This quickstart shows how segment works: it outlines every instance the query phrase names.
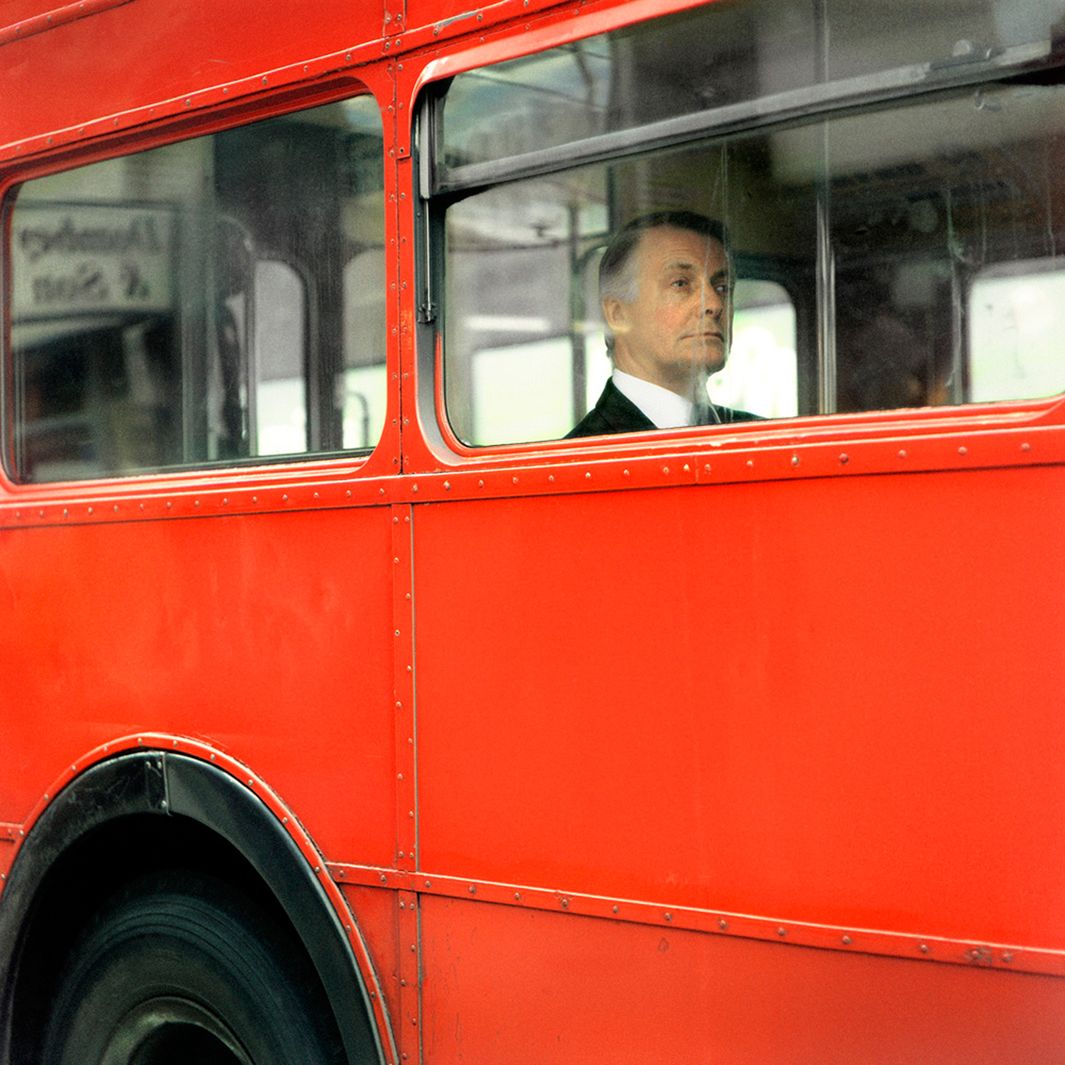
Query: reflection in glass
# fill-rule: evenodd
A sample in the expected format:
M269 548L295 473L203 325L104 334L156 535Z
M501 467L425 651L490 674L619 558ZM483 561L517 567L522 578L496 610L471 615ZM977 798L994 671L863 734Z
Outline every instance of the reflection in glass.
M20 187L10 215L11 343L14 387L14 472L21 481L53 481L372 446L384 418L384 374L367 374L384 363L384 301L382 151L379 113L369 97L310 110L33 180ZM359 375L365 418L349 432L349 375ZM357 292L346 281L353 263L360 264Z
M960 68L1014 51L1028 59L1052 54L1065 24L1065 0L961 0L932 4L919 0L722 0L706 6L458 75L444 102L442 171L578 142L599 134L612 133L760 99L773 99L808 88L906 69L905 83L916 84L930 71Z

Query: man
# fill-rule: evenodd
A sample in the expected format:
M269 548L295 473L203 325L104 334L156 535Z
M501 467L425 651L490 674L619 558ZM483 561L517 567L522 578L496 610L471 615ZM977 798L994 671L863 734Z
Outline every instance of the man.
M613 373L595 407L567 434L568 438L715 423L757 420L755 415L710 404L706 395L706 377L724 367L729 350L732 320L732 277L722 224L689 211L664 211L638 217L621 229L604 253L599 272L601 306L608 333L607 346L613 361Z

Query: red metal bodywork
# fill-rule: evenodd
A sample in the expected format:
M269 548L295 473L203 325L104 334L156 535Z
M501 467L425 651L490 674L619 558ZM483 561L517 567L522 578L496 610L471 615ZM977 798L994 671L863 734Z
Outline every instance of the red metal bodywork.
M442 452L414 398L433 358L415 347L412 109L427 80L684 5L508 1L473 11L446 0L273 6L126 3L9 3L0 32L0 180L5 188L38 172L368 87L385 113L390 408L381 445L365 463L333 461L45 487L0 482L0 872L57 790L92 763L134 746L170 746L219 763L263 792L322 875L357 947L389 1061L1037 1062L1059 1060L1065 1040L1065 728L1060 634L1065 617L1065 409L1058 403L808 419L713 438L674 432L597 444Z

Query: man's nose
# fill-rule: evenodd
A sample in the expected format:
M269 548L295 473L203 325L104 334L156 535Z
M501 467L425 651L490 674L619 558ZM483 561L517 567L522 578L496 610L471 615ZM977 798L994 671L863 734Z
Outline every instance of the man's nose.
M705 282L702 286L701 301L701 313L719 319L724 309L724 300L714 284Z

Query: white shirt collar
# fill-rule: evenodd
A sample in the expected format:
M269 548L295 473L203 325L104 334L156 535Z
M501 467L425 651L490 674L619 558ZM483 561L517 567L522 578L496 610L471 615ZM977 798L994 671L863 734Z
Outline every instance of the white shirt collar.
M615 386L622 394L639 408L658 429L692 426L695 422L695 408L690 401L667 389L614 368L612 372L612 379Z

